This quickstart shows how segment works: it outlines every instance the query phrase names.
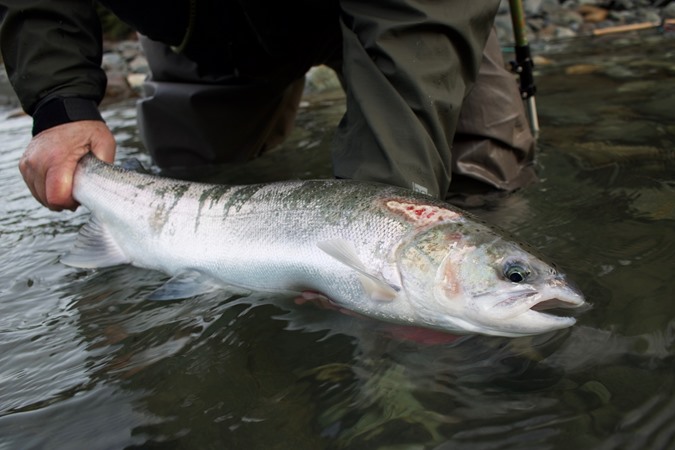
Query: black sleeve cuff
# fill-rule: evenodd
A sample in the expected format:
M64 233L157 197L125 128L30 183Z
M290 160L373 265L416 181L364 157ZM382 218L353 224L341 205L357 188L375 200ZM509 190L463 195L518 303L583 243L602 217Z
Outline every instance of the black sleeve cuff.
M83 120L95 120L104 121L98 109L96 102L92 100L72 97L66 97L64 98L54 98L47 101L43 104L39 106L33 115L33 124L32 135L34 136L45 130L63 124Z

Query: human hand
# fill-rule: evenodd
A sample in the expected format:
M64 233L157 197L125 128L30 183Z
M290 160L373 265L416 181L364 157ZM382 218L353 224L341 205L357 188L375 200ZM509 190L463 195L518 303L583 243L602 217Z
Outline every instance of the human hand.
M104 122L93 120L85 120L63 124L43 131L33 137L19 163L19 168L22 175L33 196L42 204L51 210L58 211L65 209L74 210L79 206L72 196L73 178L78 161L90 151L100 159L107 162L113 162L116 148L114 137Z

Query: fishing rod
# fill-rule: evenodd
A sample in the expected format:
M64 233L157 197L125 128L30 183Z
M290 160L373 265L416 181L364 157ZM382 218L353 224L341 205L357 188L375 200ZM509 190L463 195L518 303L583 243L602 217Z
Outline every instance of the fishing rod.
M516 60L511 63L513 70L519 77L521 98L526 102L526 110L531 131L536 139L540 130L535 99L536 87L534 82L533 69L533 63L526 34L526 28L525 17L522 0L509 0L511 16L515 41L515 50Z

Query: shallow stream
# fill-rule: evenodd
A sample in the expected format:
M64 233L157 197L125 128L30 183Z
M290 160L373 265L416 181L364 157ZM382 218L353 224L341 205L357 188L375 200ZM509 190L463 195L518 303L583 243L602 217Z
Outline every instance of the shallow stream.
M51 213L33 201L18 172L17 162L28 141L31 123L28 117L0 120L0 250L0 449L62 448L101 449L135 448L322 449L674 449L675 441L675 43L672 35L645 34L589 40L567 47L542 49L549 62L536 69L540 123L540 183L473 211L502 226L555 261L577 284L593 305L571 329L520 339L473 336L443 343L405 339L380 324L261 295L239 299L217 292L178 302L158 303L143 299L166 279L164 275L127 266L87 272L60 265L58 258L68 250L87 213ZM296 132L282 150L250 164L230 169L224 176L233 183L330 176L329 149L331 131L344 108L340 97L310 98L303 106ZM139 145L133 104L111 106L104 114L119 141L119 159L137 158L149 162Z

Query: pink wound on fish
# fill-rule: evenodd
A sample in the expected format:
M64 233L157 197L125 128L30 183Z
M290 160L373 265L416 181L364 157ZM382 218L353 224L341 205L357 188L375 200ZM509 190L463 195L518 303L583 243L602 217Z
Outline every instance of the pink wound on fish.
M462 217L459 213L441 207L430 205L409 203L390 200L385 203L387 208L394 212L401 213L410 220L422 226L448 221L456 221Z

